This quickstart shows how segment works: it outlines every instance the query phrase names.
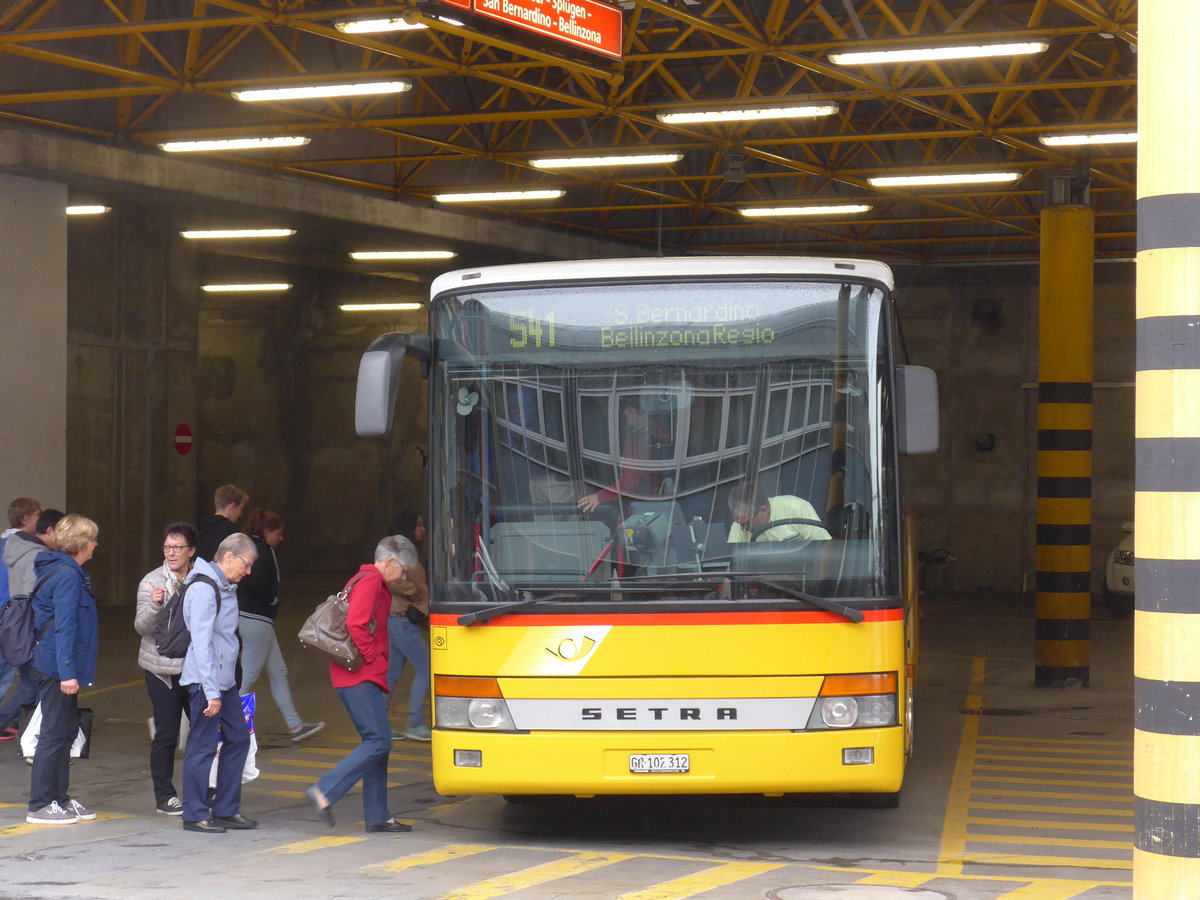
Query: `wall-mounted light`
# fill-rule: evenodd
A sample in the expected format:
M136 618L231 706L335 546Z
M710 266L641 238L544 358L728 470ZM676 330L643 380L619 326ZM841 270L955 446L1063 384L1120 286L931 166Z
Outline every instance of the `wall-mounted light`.
M197 240L214 239L269 238L276 238L292 236L296 233L296 229L276 228L265 228L261 229L231 229L189 230L181 231L180 235L184 238Z
M685 110L657 113L655 118L666 124L719 123L726 122L785 119L828 116L837 113L839 108L837 103L824 102L820 103L802 103L770 106L718 108L703 110Z
M412 250L408 251L360 251L350 252L349 256L356 260L442 260L455 258L457 254L451 251L439 250Z
M1027 55L1042 52L1049 48L1049 43L1043 41L982 45L962 45L869 51L841 52L829 54L829 60L836 65L858 65L976 59L1005 56Z
M677 162L683 158L683 153L644 153L642 154L619 154L599 156L543 158L530 160L530 165L536 168L549 169L595 167L611 167L660 164L669 164Z
M566 191L559 189L544 189L543 190L501 191L435 194L434 199L439 202L448 203L465 202L520 201L524 200L557 199L564 195Z
M69 216L80 216L99 215L107 213L111 211L111 207L102 205L75 205L65 207L65 214Z
M409 311L423 309L425 304L414 302L403 302L401 303L377 303L345 304L339 305L339 310L350 312L400 311Z
M292 286L290 283L230 283L228 284L208 284L202 285L202 290L206 292L219 293L234 292L238 293L245 292L281 292L290 290Z
M279 136L269 137L175 141L159 143L159 148L167 152L196 152L253 149L267 149L308 145L311 139L303 136Z
M411 82L403 80L327 85L315 85L287 87L235 90L230 92L235 99L245 102L346 97L398 93L410 90L412 86Z
M768 207L746 208L739 210L740 214L747 217L788 216L810 216L856 214L868 212L873 206L867 204L843 204L839 205L817 205L782 207Z
M972 173L889 176L868 177L868 183L877 187L900 187L1003 183L1015 181L1022 177L1022 173L1007 171L1005 172L986 172Z

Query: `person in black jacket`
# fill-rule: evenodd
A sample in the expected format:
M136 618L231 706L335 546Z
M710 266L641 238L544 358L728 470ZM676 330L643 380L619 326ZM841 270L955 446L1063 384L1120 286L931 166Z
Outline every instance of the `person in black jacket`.
M237 524L249 499L248 495L234 484L228 484L218 487L214 493L214 503L215 513L198 522L197 558L213 561L217 548L226 537L237 532Z
M258 552L258 564L237 586L239 613L239 631L242 641L242 678L239 691L243 695L249 693L265 666L269 679L272 697L284 718L293 741L299 741L318 733L324 726L325 722L305 723L295 708L288 680L287 671L274 628L274 621L279 609L278 593L280 574L275 549L283 541L285 522L277 513L255 508L247 520L246 532L252 539Z

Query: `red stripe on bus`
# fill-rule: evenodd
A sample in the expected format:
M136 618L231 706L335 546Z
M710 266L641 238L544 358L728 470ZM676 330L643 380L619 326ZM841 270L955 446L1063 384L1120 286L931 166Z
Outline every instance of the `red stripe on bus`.
M648 625L652 626L705 625L842 624L848 623L844 617L824 611L806 611L802 612L758 612L629 614L566 615L560 614L534 615L501 615L489 620L487 626L511 627L577 625L584 619L588 625ZM864 622L873 623L903 620L904 614L901 607L875 610L863 610ZM436 614L431 615L431 624L439 626L457 625L458 615Z

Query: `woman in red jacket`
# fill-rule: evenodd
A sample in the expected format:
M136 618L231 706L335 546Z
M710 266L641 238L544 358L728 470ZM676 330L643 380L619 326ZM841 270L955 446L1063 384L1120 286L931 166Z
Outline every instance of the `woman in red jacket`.
M401 833L411 831L411 826L396 821L389 812L387 798L388 759L392 742L387 700L388 642L388 618L392 598L387 582L406 578L409 570L418 566L417 552L410 540L400 536L390 536L380 541L376 549L374 564L363 565L349 584L347 630L365 660L360 668L353 672L330 662L330 678L361 738L360 744L304 793L328 826L333 826L332 806L361 779L365 828L368 833Z

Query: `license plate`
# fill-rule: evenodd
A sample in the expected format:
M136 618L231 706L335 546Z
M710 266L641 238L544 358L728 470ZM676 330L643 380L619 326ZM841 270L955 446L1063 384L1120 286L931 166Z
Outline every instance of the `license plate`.
M690 759L689 754L631 754L629 762L630 772L635 774L648 773L688 773L690 766Z

